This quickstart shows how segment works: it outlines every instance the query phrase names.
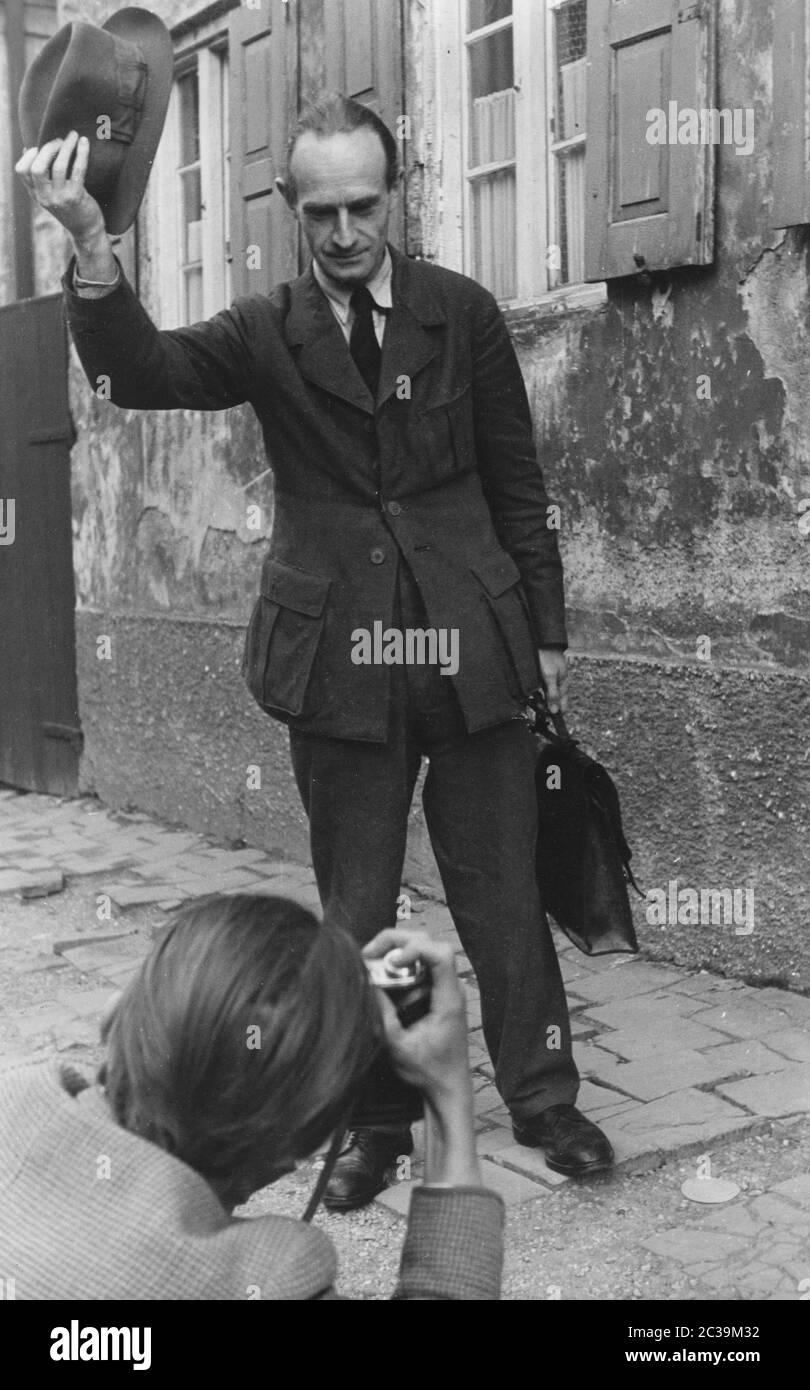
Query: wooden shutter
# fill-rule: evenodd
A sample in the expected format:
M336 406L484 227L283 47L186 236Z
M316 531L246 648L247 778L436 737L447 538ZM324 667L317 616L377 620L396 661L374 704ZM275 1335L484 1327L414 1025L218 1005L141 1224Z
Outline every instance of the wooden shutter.
M241 4L231 15L229 26L231 165L231 250L233 295L270 291L274 284L298 274L296 224L281 195L274 188L274 177L283 174L287 141L294 113L290 103L293 95L297 42L292 7L279 0L254 0L254 5Z
M588 0L588 54L589 64L586 169L586 280L598 280L681 265L709 264L713 258L713 207L715 148L711 143L648 143L649 110L662 110L677 136L678 122L673 113L704 110L715 107L715 0Z
M774 197L772 225L780 227L810 222L810 134L807 123L810 104L808 73L810 15L805 0L779 0L774 10L773 64L774 78Z
M403 79L402 30L400 0L323 0L324 82L326 89L343 93L371 107L385 122L396 136L398 119L405 115ZM390 240L401 247L404 235L404 200L401 196L389 232Z

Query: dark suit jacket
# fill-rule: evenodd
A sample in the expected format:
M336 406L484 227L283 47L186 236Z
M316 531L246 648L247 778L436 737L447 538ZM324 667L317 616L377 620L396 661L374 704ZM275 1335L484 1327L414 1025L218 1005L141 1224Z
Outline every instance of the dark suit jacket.
M111 379L111 399L122 407L222 409L249 401L257 413L275 478L275 525L246 639L244 673L251 693L266 711L306 732L376 742L386 741L390 666L352 663L355 630L391 622L400 552L415 574L432 627L458 630L459 671L452 679L470 732L513 718L539 681L536 646L566 645L562 575L555 531L547 525L548 500L535 453L527 394L504 320L493 297L473 280L438 266L410 261L393 249L393 307L385 332L379 392L375 403L357 369L333 313L311 272L266 294L245 297L204 323L159 333L125 281L105 299L81 299L71 290L72 263L64 282L68 321L81 360L92 385L102 373Z

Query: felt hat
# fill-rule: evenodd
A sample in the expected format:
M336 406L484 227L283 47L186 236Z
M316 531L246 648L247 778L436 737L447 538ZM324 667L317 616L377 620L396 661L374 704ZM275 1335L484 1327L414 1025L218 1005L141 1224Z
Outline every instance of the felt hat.
M108 233L119 236L132 224L142 200L166 116L173 78L173 53L170 33L161 19L143 8L129 7L112 14L101 27L77 20L62 27L45 45L25 73L19 94L19 119L25 147L39 147L74 130L90 139L90 152L85 186L102 208Z

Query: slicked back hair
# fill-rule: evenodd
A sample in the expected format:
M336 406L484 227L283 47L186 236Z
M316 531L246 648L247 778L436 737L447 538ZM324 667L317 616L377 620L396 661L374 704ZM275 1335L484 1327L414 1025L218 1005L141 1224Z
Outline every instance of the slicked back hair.
M291 161L296 144L303 134L310 132L323 139L336 134L347 134L360 129L368 129L376 133L382 143L386 160L386 184L389 191L397 185L400 172L399 156L396 140L387 125L373 110L361 103L340 93L327 92L305 106L302 110L288 142L285 181L288 194L294 202L296 195L296 186L291 170Z
M342 1119L381 1044L381 1022L374 993L354 940L339 929L321 924L306 908L281 897L238 895L202 898L182 907L123 995L106 1033L108 1056L104 1075L109 1103L118 1123L180 1158L211 1182L230 1182L238 1171L249 1171L256 1156L269 1163L307 1156L326 1140Z

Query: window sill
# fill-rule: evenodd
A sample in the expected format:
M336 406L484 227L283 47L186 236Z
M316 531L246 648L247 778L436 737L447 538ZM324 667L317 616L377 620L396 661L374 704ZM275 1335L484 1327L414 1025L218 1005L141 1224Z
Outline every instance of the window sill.
M550 291L530 301L519 303L513 301L502 306L505 319L511 330L530 329L535 325L551 319L556 319L571 313L599 308L607 302L607 286L605 282L599 282L566 286Z

